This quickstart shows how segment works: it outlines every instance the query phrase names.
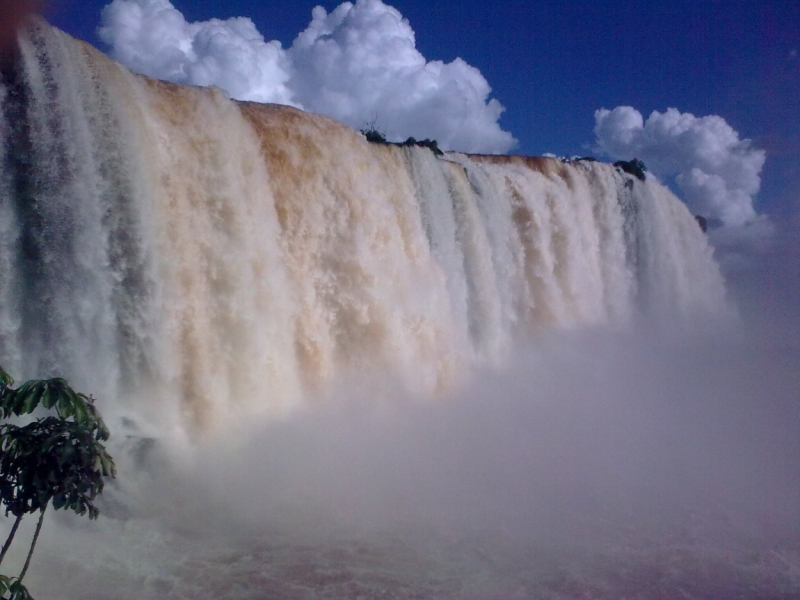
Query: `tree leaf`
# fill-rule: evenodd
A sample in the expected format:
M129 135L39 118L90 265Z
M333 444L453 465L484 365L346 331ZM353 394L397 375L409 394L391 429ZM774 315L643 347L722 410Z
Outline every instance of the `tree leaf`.
M27 382L9 394L8 407L10 414L19 415L22 413L20 411L26 396L30 390L32 382Z
M58 397L55 405L57 412L62 419L66 419L74 415L74 404L71 395L64 390L59 390Z
M4 386L9 387L13 386L15 380L0 366L0 385Z
M76 400L73 404L74 410L74 418L76 423L82 424L86 424L89 420L85 403L80 398L76 398L77 402Z
M99 513L92 500L104 489L104 477L116 476L115 463L100 440L108 439L109 433L91 397L75 392L64 379L55 378L47 380L30 380L15 390L4 386L0 379L0 413L5 417L29 413L40 404L46 409L55 410L56 416L47 416L23 426L6 423L0 425L0 502L5 506L6 512L18 516L40 510L52 501L56 509L68 508L80 515L88 513L90 518L95 519ZM28 594L22 587L19 593Z
M11 583L8 576L0 575L0 596L3 596L7 592L9 588Z
M42 398L41 402L43 407L48 409L52 409L55 404L57 400L58 396L57 390L53 389L53 385L47 385Z
M15 580L9 585L8 591L11 593L10 600L34 600L30 594L27 589L19 580Z

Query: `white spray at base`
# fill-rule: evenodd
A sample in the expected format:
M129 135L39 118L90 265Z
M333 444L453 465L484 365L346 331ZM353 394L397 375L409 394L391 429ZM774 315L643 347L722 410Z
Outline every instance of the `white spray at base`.
M448 390L470 366L500 363L517 342L529 339L544 328L617 323L675 315L712 315L724 311L724 286L706 240L688 210L660 184L640 181L601 163L452 154L436 157L428 148L370 145L360 134L329 119L286 107L233 102L217 90L174 85L136 76L91 48L40 22L21 37L17 64L4 68L3 115L2 222L0 364L20 378L58 374L146 420L148 415L184 430L204 430L233 412L279 414L351 372L388 373L412 393L425 395Z

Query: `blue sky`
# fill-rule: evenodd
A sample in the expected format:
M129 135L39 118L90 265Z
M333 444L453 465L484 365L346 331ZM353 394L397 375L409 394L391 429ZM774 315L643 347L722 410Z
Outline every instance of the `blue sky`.
M554 153L559 155L590 154L595 144L594 111L629 104L644 115L674 107L685 114L721 116L743 138L753 139L753 145L766 151L761 190L755 201L756 209L780 221L797 220L800 189L800 2L774 1L703 0L659 2L606 1L591 2L543 0L496 3L443 0L396 0L387 2L407 18L416 35L416 49L428 60L449 62L458 57L480 70L492 89L491 96L506 108L498 124L520 142L513 152L524 154ZM172 4L191 22L238 16L250 17L266 40L279 40L286 49L309 23L313 6L320 3L330 13L339 3L306 1L260 2L241 0L173 0ZM48 15L51 23L106 50L95 32L105 0L61 0Z

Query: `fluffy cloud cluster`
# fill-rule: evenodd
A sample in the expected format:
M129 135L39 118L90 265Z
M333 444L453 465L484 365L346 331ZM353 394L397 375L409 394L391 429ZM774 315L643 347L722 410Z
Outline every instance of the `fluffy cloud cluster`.
M101 26L98 30L99 37L112 48L112 56L131 70L160 79L202 86L214 85L223 89L233 97L261 102L291 103L292 94L286 85L290 76L290 62L279 41L266 42L249 18L234 18L224 21L216 19L200 23L188 23L182 14L167 0L115 0L103 9Z
M670 108L665 113L653 112L645 122L640 112L629 106L621 106L612 110L602 109L595 112L595 131L599 150L614 158L627 159L635 157L644 161L650 170L661 176L673 176L694 212L719 220L726 226L733 228L751 227L759 220L753 206L753 198L760 188L760 173L765 160L765 152L752 147L749 140L740 140L738 133L719 116L699 117ZM755 228L762 232L766 224L762 223Z
M343 3L330 13L318 6L312 12L312 21L287 50L278 41L266 41L247 17L191 23L167 0L115 0L104 8L99 35L110 47L114 58L134 71L162 79L203 86L215 85L238 99L289 104L331 116L356 128L372 123L390 139L401 140L409 136L437 139L441 147L469 152L505 152L514 146L517 141L497 124L504 107L489 97L491 88L480 72L459 58L450 63L427 61L416 49L414 31L398 11L379 0L359 0Z

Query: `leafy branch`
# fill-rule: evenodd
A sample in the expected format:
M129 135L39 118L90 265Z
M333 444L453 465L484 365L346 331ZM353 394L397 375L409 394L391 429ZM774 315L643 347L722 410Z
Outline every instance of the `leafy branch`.
M50 414L26 425L0 424L0 501L5 507L5 516L14 515L14 524L0 552L1 564L13 541L22 518L27 514L39 511L39 520L24 567L17 579L0 575L0 600L33 600L21 581L27 572L42 525L45 512L52 500L53 509L69 509L79 515L88 514L90 519L97 519L99 512L93 501L103 490L105 477L115 477L115 464L102 442L108 441L109 432L94 404L94 398L74 391L64 379L32 380L15 389L13 378L0 368L0 418L7 419L31 414L39 408L49 410Z

